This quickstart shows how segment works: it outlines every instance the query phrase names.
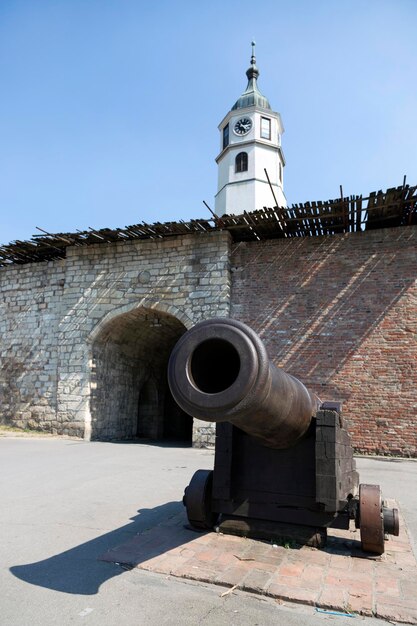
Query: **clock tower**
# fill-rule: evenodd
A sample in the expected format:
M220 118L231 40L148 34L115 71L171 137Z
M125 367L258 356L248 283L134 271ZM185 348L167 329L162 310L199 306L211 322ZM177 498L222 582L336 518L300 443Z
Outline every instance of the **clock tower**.
M240 214L246 211L252 211L277 205L286 207L286 200L283 189L283 173L285 161L281 145L281 138L284 128L279 113L273 112L267 98L260 93L257 84L259 73L255 57L255 42L252 42L251 64L246 73L248 80L246 89L219 125L220 135L220 153L216 159L218 166L218 189L215 199L215 211L217 215L230 214Z

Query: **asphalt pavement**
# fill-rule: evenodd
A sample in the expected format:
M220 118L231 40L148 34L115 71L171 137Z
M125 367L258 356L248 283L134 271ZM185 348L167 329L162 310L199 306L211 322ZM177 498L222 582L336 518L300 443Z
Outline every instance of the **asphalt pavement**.
M326 622L351 624L352 618L317 612L314 607L280 604L273 600L234 590L224 596L225 588L181 580L135 569L127 570L118 565L99 561L98 557L110 549L125 542L136 534L172 517L182 510L182 493L196 469L213 467L213 452L170 445L155 445L132 443L90 443L69 439L0 437L0 626L19 626L87 624L93 626L175 624L231 625L318 625ZM361 482L376 482L382 485L384 496L398 500L415 543L417 535L417 461L358 458ZM357 617L362 622L377 625L381 620Z

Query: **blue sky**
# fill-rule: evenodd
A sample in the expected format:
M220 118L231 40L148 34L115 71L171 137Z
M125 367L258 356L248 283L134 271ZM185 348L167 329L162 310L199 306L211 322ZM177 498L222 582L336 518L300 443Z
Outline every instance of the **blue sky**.
M286 130L282 143L286 157L285 190L289 203L338 197L341 183L345 194L358 194L402 184L404 173L409 184L417 184L417 2L413 0L250 0L213 0L209 3L184 0L0 0L0 243L29 238L38 226L50 232L68 232L86 228L117 227L135 223L209 217L203 199L213 208L217 182L216 157L219 150L218 124L247 85L245 72L249 64L251 39L255 37L260 89L269 99L273 109L280 112Z

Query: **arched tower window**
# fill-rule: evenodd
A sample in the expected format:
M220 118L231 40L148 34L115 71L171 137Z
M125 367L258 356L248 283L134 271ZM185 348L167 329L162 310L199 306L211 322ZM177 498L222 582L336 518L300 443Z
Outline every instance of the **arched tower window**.
M248 170L248 154L245 152L241 152L236 156L235 165L235 172L243 172Z

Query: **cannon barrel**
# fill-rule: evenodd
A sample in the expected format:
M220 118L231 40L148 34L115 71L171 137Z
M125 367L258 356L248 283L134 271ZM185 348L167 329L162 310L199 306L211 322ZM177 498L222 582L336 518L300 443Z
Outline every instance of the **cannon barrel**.
M319 406L319 400L296 378L273 365L269 360L264 344L255 332L245 324L229 318L215 318L197 324L182 336L172 351L168 366L168 381L174 399L185 412L201 420L212 422L228 421L255 438L264 445L273 448L286 448L296 443L306 432Z

